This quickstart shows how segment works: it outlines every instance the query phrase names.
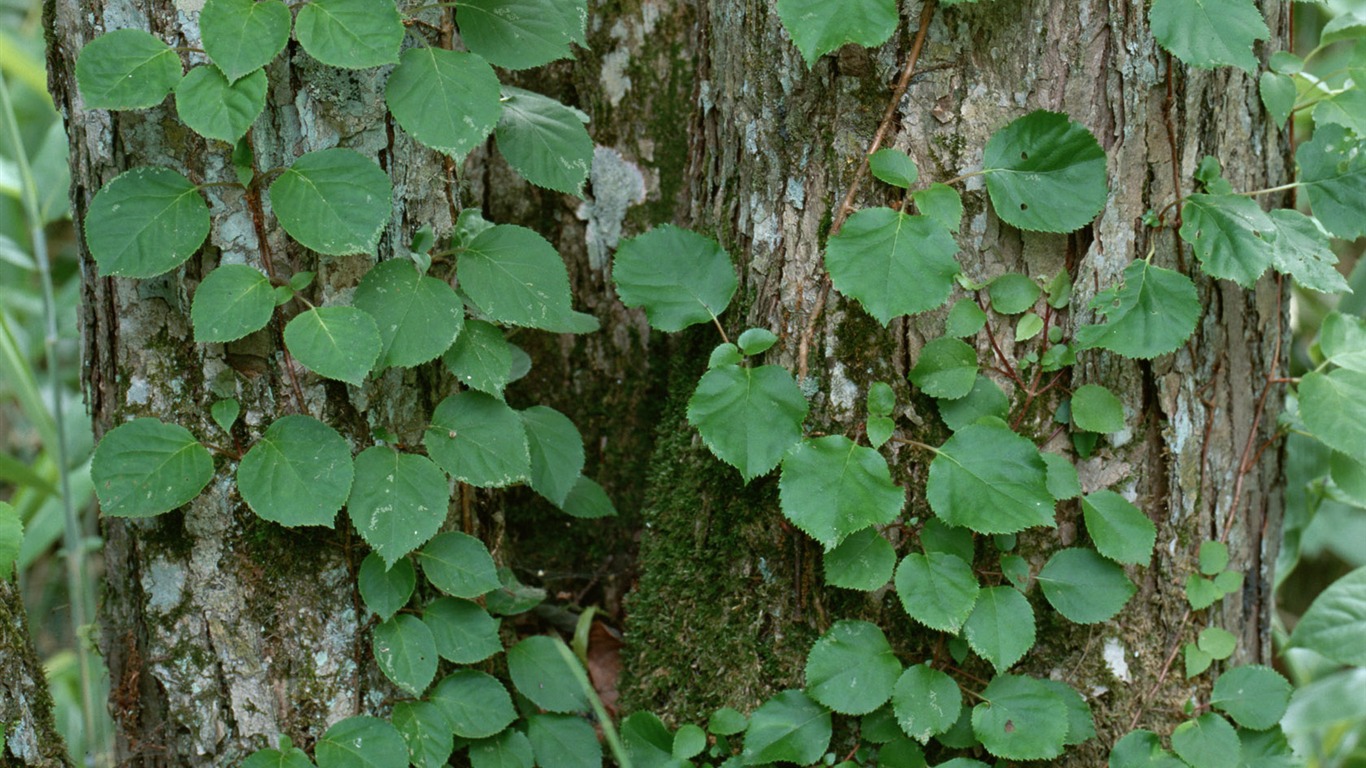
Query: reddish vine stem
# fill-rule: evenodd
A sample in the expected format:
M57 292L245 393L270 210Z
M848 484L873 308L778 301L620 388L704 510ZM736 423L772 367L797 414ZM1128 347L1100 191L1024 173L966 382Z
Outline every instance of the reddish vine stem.
M916 68L936 5L936 0L925 0L921 12L918 29L904 68L894 88L881 122L865 155L870 156L878 150L891 129L898 107L908 88ZM810 344L830 292L831 284L830 276L826 272L822 278L820 291L799 341L797 367L798 381L807 379ZM853 204L867 168L867 162L862 162L854 169L854 177L839 207L835 213L828 236L832 237L838 234L853 208Z
M1171 114L1174 101L1173 74L1172 58L1169 52L1166 56L1167 69L1166 78L1166 93L1163 103L1163 116L1171 154L1173 191L1175 200L1173 204L1177 206L1175 224L1178 230L1181 222L1181 211L1180 206L1182 199L1179 156L1177 146L1175 127L1173 123ZM1184 269L1184 254L1180 237L1176 236L1174 240L1177 254L1178 264ZM1165 215L1166 207L1161 214Z

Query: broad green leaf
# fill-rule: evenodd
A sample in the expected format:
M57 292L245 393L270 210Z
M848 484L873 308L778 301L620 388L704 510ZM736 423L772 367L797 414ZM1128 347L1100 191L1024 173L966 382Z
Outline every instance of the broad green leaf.
M1249 197L1230 194L1216 195L1194 194L1185 198L1181 211L1182 225L1179 231L1180 237L1191 245L1205 272L1213 277L1231 280L1245 287L1250 287L1271 264L1276 227L1268 215Z
M237 473L238 489L243 499L259 517L290 527L310 525L331 527L350 493L354 472L350 446L332 427L310 416L296 414L281 417L272 424L241 460Z
M1001 314L1009 315L1022 313L1033 308L1042 293L1042 289L1037 282L1023 274L1007 273L992 280L987 288L992 309Z
M1002 555L1000 562L1001 572L1012 585L1023 592L1031 585L1032 574L1030 564L1025 558L1012 554Z
M1086 529L1100 554L1119 563L1145 565L1151 560L1156 537L1156 526L1144 512L1116 492L1101 489L1082 498L1082 505Z
M408 614L399 614L376 626L372 632L372 651L377 664L386 677L401 689L415 696L421 696L432 681L437 670L438 656L431 631L421 619Z
M962 427L939 450L930 467L925 494L933 510L948 525L965 527L980 533L1012 533L1036 526L1052 526L1054 522L1054 501L1047 487L1046 465L1032 442L1010 430L1004 423L991 420Z
M1218 714L1207 713L1182 723L1175 728L1171 736L1172 750L1182 759L1195 768L1239 768L1240 744L1235 729Z
M1213 661L1213 657L1203 650L1195 643L1186 643L1183 647L1185 674L1186 678L1189 679L1201 674L1209 668Z
M13 567L19 555L23 539L23 527L19 512L16 508L4 501L0 501L0 581L9 581L14 572Z
M656 714L642 711L634 713L624 719L620 726L621 739L633 765L642 768L682 768L685 764L674 760L672 753L673 736Z
M978 365L976 349L957 338L942 337L930 341L921 350L915 365L909 373L909 378L921 391L932 397L949 400L956 400L967 396L973 389L978 377Z
M314 747L318 768L407 768L407 746L400 733L388 721L368 716L356 716L339 721L328 728Z
M1300 168L1300 181L1313 212L1326 229L1338 237L1350 240L1366 234L1366 152L1361 140L1354 137L1342 126L1329 124L1318 127L1310 141L1301 143L1296 151L1296 160Z
M154 418L138 418L114 428L105 434L95 449L90 466L90 474L103 515L118 517L149 517L178 508L196 497L214 476L213 461L208 451L183 427L162 422Z
M439 682L430 694L430 700L441 709L449 722L455 735L467 739L487 738L500 732L518 718L511 698L501 682L486 673L468 669L463 669L455 672Z
M1253 0L1154 0L1149 10L1149 21L1153 35L1162 47L1188 65L1203 68L1231 65L1250 73L1256 70L1258 63L1252 51L1254 41L1268 40L1270 33L1260 12Z
M200 29L205 50L230 81L235 81L271 62L284 48L288 41L293 19L285 3L278 0L206 0L199 16Z
M788 451L802 436L802 425L808 410L808 403L788 370L780 366L743 367L721 366L705 372L688 404L687 419L698 431L712 453L738 469L746 482L771 471Z
M503 110L495 131L499 151L513 168L527 180L539 186L581 197L584 183L588 178L593 155L593 143L584 125L586 115L551 98L507 85L503 90L502 104ZM559 0L537 0L555 2Z
M832 3L825 0L778 0L777 12L784 27L809 67L814 66L817 59L849 43L867 47L879 46L887 40L896 29L899 19L895 0L844 0L838 3Z
M1106 621L1118 613L1136 590L1120 566L1103 558L1094 551L1082 548L1068 548L1057 551L1038 574L1037 578L1049 603L1067 619L1078 624L1090 624Z
M1015 331L1015 341L1020 342L1029 340L1033 338L1043 331L1044 325L1043 319L1037 314L1031 311L1024 314L1018 320Z
M1080 496L1082 492L1076 468L1072 461L1060 455L1047 452L1040 452L1047 466L1047 486L1050 494L1058 501L1062 501Z
M562 506L563 511L573 517L584 519L592 519L615 516L616 510L606 492L598 483L587 477L580 475L576 480Z
M333 148L308 153L298 158L271 183L269 194L272 209L280 224L293 239L306 247L323 254L342 255L373 252L384 226L391 214L391 185L388 175L370 159L349 148ZM304 8L313 7L316 3L311 1Z
M264 71L258 70L232 82L216 67L210 64L194 67L179 83L175 90L177 114L184 123L201 136L233 144L243 137L264 109L268 84Z
M915 183L919 177L915 161L904 152L891 149L882 149L869 156L868 161L873 176L890 185L903 189L907 189Z
M779 488L781 510L792 523L819 542L828 552L849 535L870 526L890 523L900 512L905 502L904 490L892 482L885 459L873 449L859 446L839 434L820 438L804 440L783 459Z
M569 715L545 714L528 717L527 735L533 747L537 764L544 768L598 768L602 766L601 746L592 725L583 718Z
M585 459L582 438L576 426L560 412L543 405L529 408L519 412L527 437L530 454L530 484L532 489L557 505L562 507L581 474Z
M1113 747L1109 757L1108 768L1189 768L1185 764L1163 748L1157 735L1149 731L1140 729L1131 731L1123 736Z
M513 683L519 691L541 709L553 712L570 713L589 709L589 703L573 671L566 663L556 644L556 640L544 635L536 635L526 638L508 650L506 656L509 674Z
M620 244L613 263L613 280L622 303L629 307L643 307L650 326L666 332L675 332L694 324L712 321L726 309L739 284L729 254L713 239L670 225L663 225Z
M480 540L461 532L446 532L435 537L418 552L418 558L427 579L436 588L449 595L460 598L475 599L499 587L500 583L494 563L488 550Z
M1322 354L1326 361L1338 366L1366 373L1366 319L1337 312L1330 312L1324 317L1320 327L1318 343Z
M464 326L464 305L447 282L420 274L409 259L392 259L378 264L365 273L353 296L353 305L369 314L376 322L382 345L380 356L375 368L381 370L390 367L412 367L432 360L443 354L458 337Z
M1352 456L1366 456L1366 373L1345 369L1337 369L1327 373L1311 372L1302 377L1299 389L1300 414L1308 431L1329 447Z
M962 705L962 695L957 683L945 673L924 664L917 664L906 669L897 680L892 697L892 703L897 723L905 733L923 744L932 736L948 730L958 719Z
M308 310L298 315L285 326L283 337L286 345L292 355L303 365L318 375L359 386L372 369L382 349L382 343L375 320L361 309L345 306L328 306Z
M557 9L562 0L455 0L456 16L462 40L470 50L497 66L513 70L537 67L558 59L570 58L571 28Z
M1008 669L1021 659L1035 643L1035 625L1033 611L1028 602L1020 592L1008 585L982 589L971 612L963 626L964 637L975 652L992 664L998 674Z
M946 632L957 633L972 611L981 589L969 563L954 555L936 552L926 554L912 553L907 555L896 569L895 588L903 607L912 618L930 628Z
M779 338L776 334L765 328L750 328L740 334L737 340L736 344L743 353L750 356L761 354L771 348L778 342Z
M355 477L347 507L351 521L364 540L392 567L397 560L431 538L445 521L449 502L449 492L446 477L427 457L400 453L384 446L371 446L355 458Z
M876 529L868 528L852 534L837 546L824 554L823 560L826 583L832 586L863 591L871 591L888 583L892 578L896 562L895 548Z
M1070 411L1073 424L1080 429L1100 433L1113 433L1124 429L1124 417L1123 406L1120 399L1103 386L1090 384L1076 388L1070 402Z
M400 558L392 567L388 567L377 553L371 552L364 559L359 570L357 581L358 588L365 605L383 621L387 620L408 603L416 584L416 574L410 559Z
M1320 33L1320 44L1325 45L1343 40L1366 37L1366 17L1362 16L1360 11L1348 10L1333 15L1323 26Z
M1242 768L1301 768L1303 762L1294 752L1288 742L1286 735L1280 727L1264 731L1256 731L1237 729L1241 747L1240 758Z
M482 312L495 322L511 325L531 327L557 332L583 332L583 328L576 328L567 270L561 257L551 244L534 231L515 225L496 225L480 233L459 256L458 273L460 288Z
M849 217L838 234L828 240L825 257L825 264L835 287L842 294L857 299L867 312L885 326L896 316L925 312L943 305L951 293L954 278L961 270L955 255L959 249L949 230L936 220L923 216L911 216L886 208L864 208Z
M240 768L314 768L314 764L302 750L291 746L286 752L275 749L264 749L254 752L241 763ZM0 748L3 748L3 739L0 739Z
M942 399L935 401L943 422L952 430L959 430L987 416L1003 419L1009 414L1009 400L997 384L987 376L977 374L971 389L966 396L955 399Z
M485 605L490 614L506 616L516 615L530 610L543 602L546 597L546 590L522 584L510 568L498 567L496 571L499 587L484 595Z
M450 726L445 716L437 706L428 701L399 701L394 704L390 720L407 744L409 763L417 768L444 768L453 752L453 742Z
M1211 697L1211 705L1228 714L1238 725L1255 730L1265 730L1275 726L1286 712L1292 690L1290 683L1276 671L1268 667L1257 665L1247 665L1233 668L1223 673L1216 682Z
M984 150L983 171L994 210L1003 221L1024 231L1069 232L1085 226L1099 214L1108 196L1105 154L1092 134L1084 127L1068 120L1065 114L1037 110L1014 121L991 136Z
M1360 695L1366 683L1366 669L1354 668L1336 672L1296 689L1281 725L1299 744L1312 744L1330 732L1347 733L1358 727L1362 719L1366 717L1366 698Z
M742 732L746 729L748 720L744 714L732 708L722 707L711 714L708 721L707 730L714 735L723 736L735 735Z
M996 676L981 693L982 703L974 707L972 714L973 732L987 750L995 756L1015 760L1051 760L1061 755L1069 729L1066 703L1044 681L1028 677L1005 674Z
M1200 578L1197 574L1189 574L1185 584L1185 592L1188 603L1195 610L1201 610L1208 607L1223 597L1224 593L1212 580Z
M154 277L176 268L196 252L207 238L210 228L209 209L195 185L178 173L166 168L143 166L126 171L102 187L91 202L84 224L86 244L102 275L142 278Z
M1083 326L1076 331L1077 349L1104 348L1129 358L1148 359L1177 350L1192 334L1203 310L1193 283L1184 274L1154 266L1145 260L1136 260L1125 269L1121 287L1098 296L1092 307L1107 319L1104 324Z
M860 715L869 713L886 703L891 696L896 679L901 674L901 666L880 628L868 621L838 621L813 645L805 664L806 692L810 697L834 711L848 715Z
M746 765L759 765L785 761L806 764L817 762L829 744L832 731L830 712L810 700L802 691L786 690L769 699L751 714L749 725L746 731L741 761Z
M183 71L179 56L165 42L145 31L134 29L119 29L96 37L82 48L75 66L77 82L85 108L127 110L149 108L159 104L181 79Z
M1293 109L1297 96L1297 92L1294 79L1286 74L1269 71L1261 74L1259 78L1259 92L1262 103L1273 123L1278 127L1285 125Z
M953 232L959 231L963 214L963 207L961 197L955 189L942 183L933 183L929 187L912 193L912 199L918 212L922 215L938 223Z
M1308 649L1338 663L1355 666L1366 666L1366 567L1361 567L1338 579L1316 597L1294 628L1290 640L1292 646Z
M195 289L191 311L195 340L201 343L234 341L263 328L269 322L274 310L273 289L268 278L258 270L245 264L223 264L208 274Z
M865 425L865 430L870 446L876 449L883 446L891 437L895 430L895 423L890 417L874 416L869 416Z
M1316 126L1331 124L1341 125L1357 136L1366 131L1366 93L1358 87L1350 87L1315 102L1313 108L1313 118Z
M344 68L363 69L397 62L399 49L404 36L404 27L395 5L377 0L311 0L299 9L295 22L295 34L299 43L310 56L327 65Z
M441 360L448 371L466 386L501 398L504 389L511 379L512 363L512 350L502 331L493 325L483 321L470 319L465 321L464 329Z
M724 342L714 348L708 359L707 370L728 366L739 365L744 359L743 353L736 344Z
M973 533L966 528L950 527L937 518L930 517L924 521L919 533L920 544L925 553L943 553L957 556L965 562L971 564L975 559L975 545Z
M481 392L463 391L446 398L437 405L423 439L429 455L450 475L460 481L479 487L503 487L525 480L530 473L531 463L526 430L519 415L502 401Z
M891 386L885 382L875 381L869 387L867 398L867 410L870 415L889 416L896 405L896 396Z
M532 744L526 735L520 731L510 728L495 736L472 744L469 749L469 757L471 768L531 768L535 763L535 756Z
M1329 458L1330 475L1336 492L1335 496L1346 502L1358 507L1366 508L1366 465L1350 456L1334 451Z
M674 735L672 747L672 756L677 759L688 760L701 754L707 747L707 733L695 724L688 723L681 726Z
M1068 731L1064 741L1065 745L1074 745L1082 743L1096 736L1093 717L1089 707L1079 692L1067 684L1057 680L1043 679L1042 683L1053 691L1063 702L1067 709Z
M1336 268L1337 257L1331 249L1327 235L1314 220L1293 209L1275 209L1268 214L1275 226L1276 238L1272 245L1272 267L1280 272L1291 276L1303 287L1324 293L1342 293L1350 290L1346 281Z
M1208 576L1213 576L1226 568L1229 562L1229 551L1227 545L1223 542L1211 540L1201 542L1198 551L1198 564L1201 573Z
M482 607L471 601L443 596L425 607L422 618L432 632L438 654L443 658L458 664L473 664L484 660L500 652L503 648L499 635L499 621L490 616Z
M494 71L484 59L473 53L445 50L431 45L406 49L398 67L391 73L385 89L385 99L390 112L402 128L420 142L459 161L486 139L496 126L502 113L501 87Z

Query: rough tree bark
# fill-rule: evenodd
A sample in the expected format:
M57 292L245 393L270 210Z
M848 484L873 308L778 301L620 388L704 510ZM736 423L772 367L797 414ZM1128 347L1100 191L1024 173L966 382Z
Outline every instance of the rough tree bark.
M0 765L27 768L55 768L71 765L66 753L64 741L56 729L52 713L52 701L42 667L31 642L27 618L18 586L5 577L0 577L0 669L5 670L0 676L0 738L4 743L0 751Z

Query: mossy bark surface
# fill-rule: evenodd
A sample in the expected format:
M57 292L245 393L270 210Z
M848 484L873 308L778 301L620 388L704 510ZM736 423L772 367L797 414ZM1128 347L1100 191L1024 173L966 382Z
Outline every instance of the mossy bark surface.
M71 765L63 738L57 730L53 716L53 705L42 666L33 648L20 591L7 574L0 576L0 671L0 738L0 765L9 768L65 768Z

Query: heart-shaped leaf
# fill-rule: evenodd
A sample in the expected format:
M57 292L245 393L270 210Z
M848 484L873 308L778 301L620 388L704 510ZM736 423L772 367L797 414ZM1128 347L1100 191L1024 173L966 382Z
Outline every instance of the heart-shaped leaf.
M195 185L178 173L169 169L143 166L126 171L108 183L96 193L85 219L85 239L91 255L103 274L142 278L154 277L174 269L195 253L207 238L210 228L209 209Z

